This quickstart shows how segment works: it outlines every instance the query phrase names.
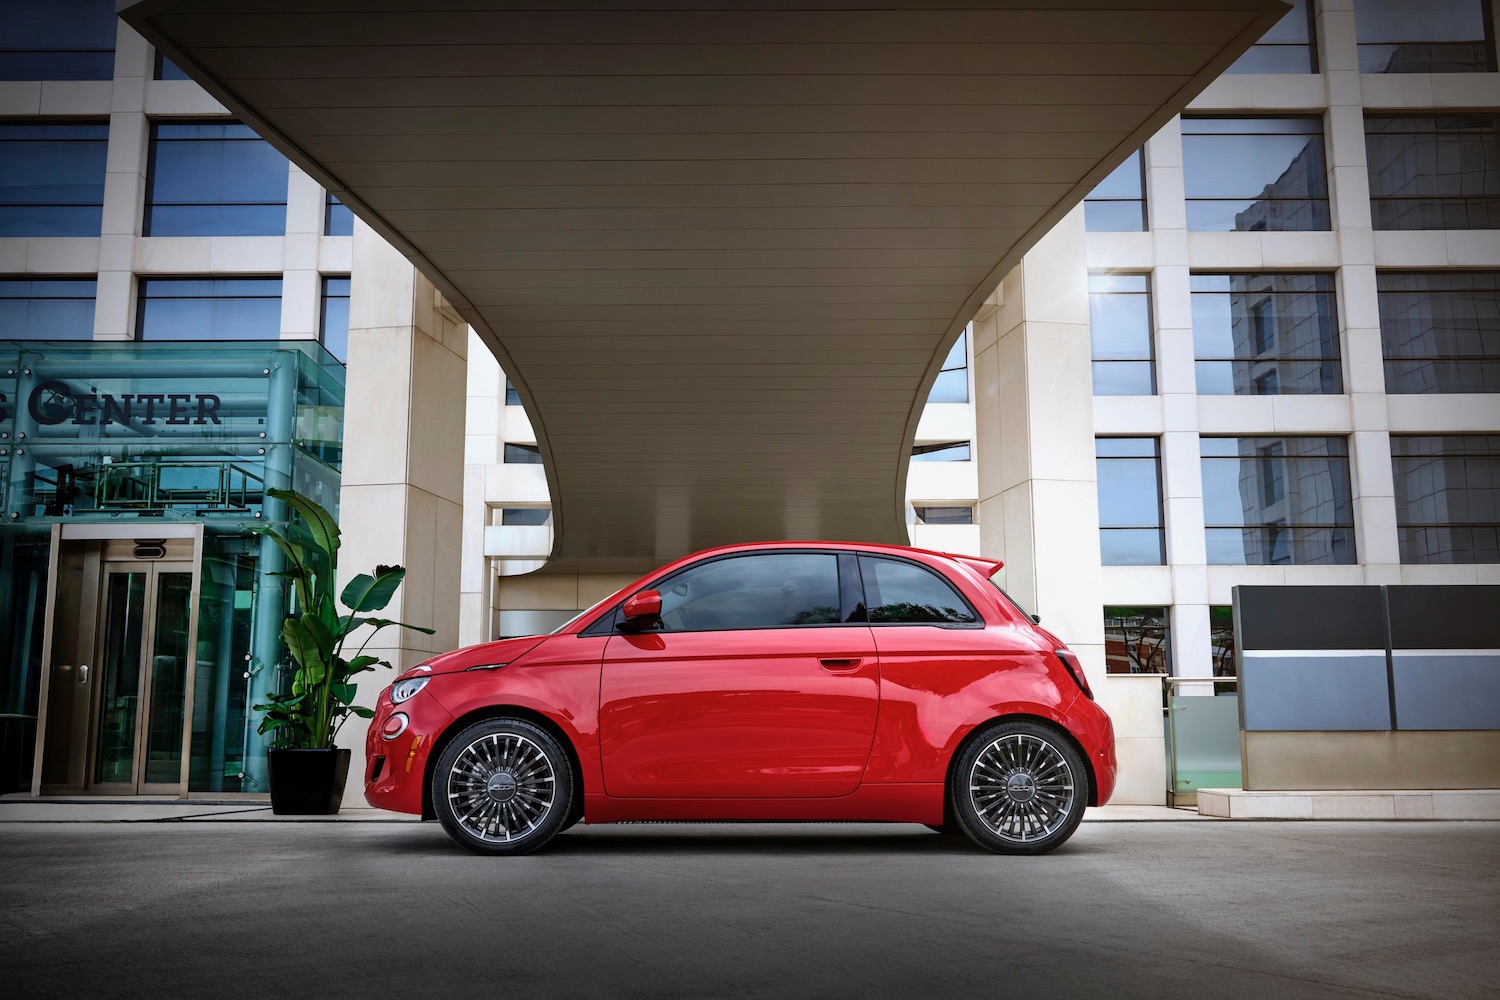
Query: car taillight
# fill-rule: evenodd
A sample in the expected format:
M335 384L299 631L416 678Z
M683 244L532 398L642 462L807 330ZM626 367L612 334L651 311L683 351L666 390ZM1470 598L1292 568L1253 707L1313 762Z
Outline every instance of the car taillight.
M1066 649L1057 649L1055 653L1083 694L1091 700L1095 699L1088 684L1082 667L1076 656Z

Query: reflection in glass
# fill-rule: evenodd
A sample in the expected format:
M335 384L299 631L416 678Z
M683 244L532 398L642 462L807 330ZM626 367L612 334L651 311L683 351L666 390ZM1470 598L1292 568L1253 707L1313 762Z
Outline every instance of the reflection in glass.
M1195 274L1190 278L1198 393L1208 395L1336 394L1343 391L1333 278L1328 274Z
M1354 4L1360 73L1456 73L1489 71L1495 69L1492 21L1488 4L1478 0L1359 0Z
M1182 129L1188 229L1195 231L1325 231L1331 228L1321 118L1301 116L1272 118L1182 118Z
M115 0L4 0L4 41L0 43L0 80L109 80L113 78L116 29Z
M121 572L108 574L106 589L106 606L98 700L94 783L133 783L138 701L140 694L142 643L146 574Z
M528 526L543 526L551 523L552 512L550 507L537 507L533 508L502 508L500 524L505 525Z
M662 631L710 631L839 623L840 603L837 556L823 553L764 553L722 559L696 565L656 584L662 598Z
M1378 271L1377 286L1387 392L1404 394L1500 392L1500 272L1402 272Z
M282 280L278 278L238 278L234 279L141 279L138 304L137 337L141 340L276 340L280 333Z
M1364 121L1373 225L1376 230L1500 229L1500 115L1451 115L1423 118L1368 115Z
M155 55L154 80L169 80L174 81L189 80L190 78L186 72L158 51Z
M323 282L320 323L320 338L325 348L339 361L347 364L348 354L350 277L324 277Z
M1225 72L1233 74L1247 73L1264 74L1304 74L1317 72L1316 47L1311 43L1314 36L1311 3L1307 0L1293 0L1293 7Z
M1233 611L1232 606L1211 606L1209 610L1212 666L1212 675L1216 677L1236 677Z
M928 525L973 524L973 508L969 506L914 506L914 512L917 524Z
M210 122L206 123L156 123L152 128L148 189L143 235L162 236L237 235L241 236L284 235L289 164L284 157L247 127L237 123Z
M859 555L859 562L869 614L869 621L873 623L971 623L979 621L977 615L962 597L945 581L932 571L903 561Z
M1171 673L1170 636L1168 609L1164 607L1106 606L1103 610L1106 664L1107 672L1112 674Z
M518 392L513 384L507 379L505 383L505 405L510 406L519 406L523 405Z
M1090 324L1092 347L1093 394L1097 396L1116 395L1150 395L1155 393L1151 307L1148 275L1096 274L1089 275Z
M247 735L251 753L265 755L264 743L246 730L248 680L245 675L251 648L253 609L257 587L258 541L235 530L224 531L211 528L205 532L195 667L193 727L189 776L190 791L225 792L266 790L247 786L242 776L246 770Z
M971 460L971 448L969 442L952 442L913 446L911 461L916 462L966 462Z
M1475 564L1500 563L1500 434L1416 436L1392 435L1391 440L1399 544L1402 564Z
M539 446L522 444L506 443L504 447L503 462L507 464L543 464Z
M0 123L0 237L35 237L100 236L108 128L105 123Z
M324 235L333 236L351 236L353 228L353 216L351 210L340 202L332 193L325 192L325 208Z
M1092 232L1133 232L1146 230L1145 197L1142 150L1136 150L1085 197L1085 218L1086 230Z
M1355 561L1352 499L1347 443L1339 437L1288 437L1200 438L1208 563L1214 565L1266 565L1351 564Z
M18 340L91 340L93 335L96 288L96 280L58 279L0 279L0 329L7 338Z
M942 369L929 394L928 403L965 403L969 401L967 362L967 330L964 331L950 350L943 363Z
M191 573L160 573L158 582L151 668L144 782L177 784L181 778L181 758L183 741L190 615Z
M1102 565L1163 565L1165 558L1158 444L1156 438L1097 438L1096 443L1096 469Z

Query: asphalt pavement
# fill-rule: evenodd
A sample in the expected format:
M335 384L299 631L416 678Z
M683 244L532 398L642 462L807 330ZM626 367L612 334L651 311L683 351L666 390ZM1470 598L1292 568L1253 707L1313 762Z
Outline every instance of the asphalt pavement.
M734 998L1277 998L1403 997L1494 998L1500 978L1500 823L1090 822L1063 849L1042 858L998 858L918 827L859 824L579 826L539 856L497 859L467 855L430 822L250 822L245 809L223 807L242 821L199 820L35 822L16 812L0 828L0 992L9 1000L88 997L213 998L321 997Z

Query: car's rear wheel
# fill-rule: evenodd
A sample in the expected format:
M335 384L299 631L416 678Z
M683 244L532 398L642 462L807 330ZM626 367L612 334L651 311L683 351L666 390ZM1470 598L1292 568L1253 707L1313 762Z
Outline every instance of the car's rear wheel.
M1081 756L1066 738L1047 726L1023 720L993 722L968 742L954 770L950 792L953 818L970 838L988 850L1008 854L1041 854L1055 849L1072 835L1081 819L1089 797L1088 775Z
M565 751L548 732L523 719L504 718L481 721L461 732L443 751L434 767L431 791L435 813L450 837L475 853L521 855L540 849L557 834L570 814L573 794L571 771Z

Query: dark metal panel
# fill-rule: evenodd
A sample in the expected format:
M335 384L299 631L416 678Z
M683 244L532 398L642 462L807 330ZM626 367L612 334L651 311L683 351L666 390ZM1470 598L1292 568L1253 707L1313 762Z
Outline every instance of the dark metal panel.
M1402 653L1398 651L1393 656L1393 680L1400 730L1481 730L1500 729L1500 651L1469 655L1457 654L1439 655Z
M1387 587L1391 621L1391 641L1393 649L1500 649L1500 586L1487 585L1414 586L1405 585Z
M1311 650L1295 655L1244 655L1239 662L1243 727L1249 731L1353 731L1386 730L1391 728L1385 652L1342 654Z
M1380 588L1361 586L1235 586L1235 626L1244 650L1267 649L1333 649L1386 649L1386 633Z

